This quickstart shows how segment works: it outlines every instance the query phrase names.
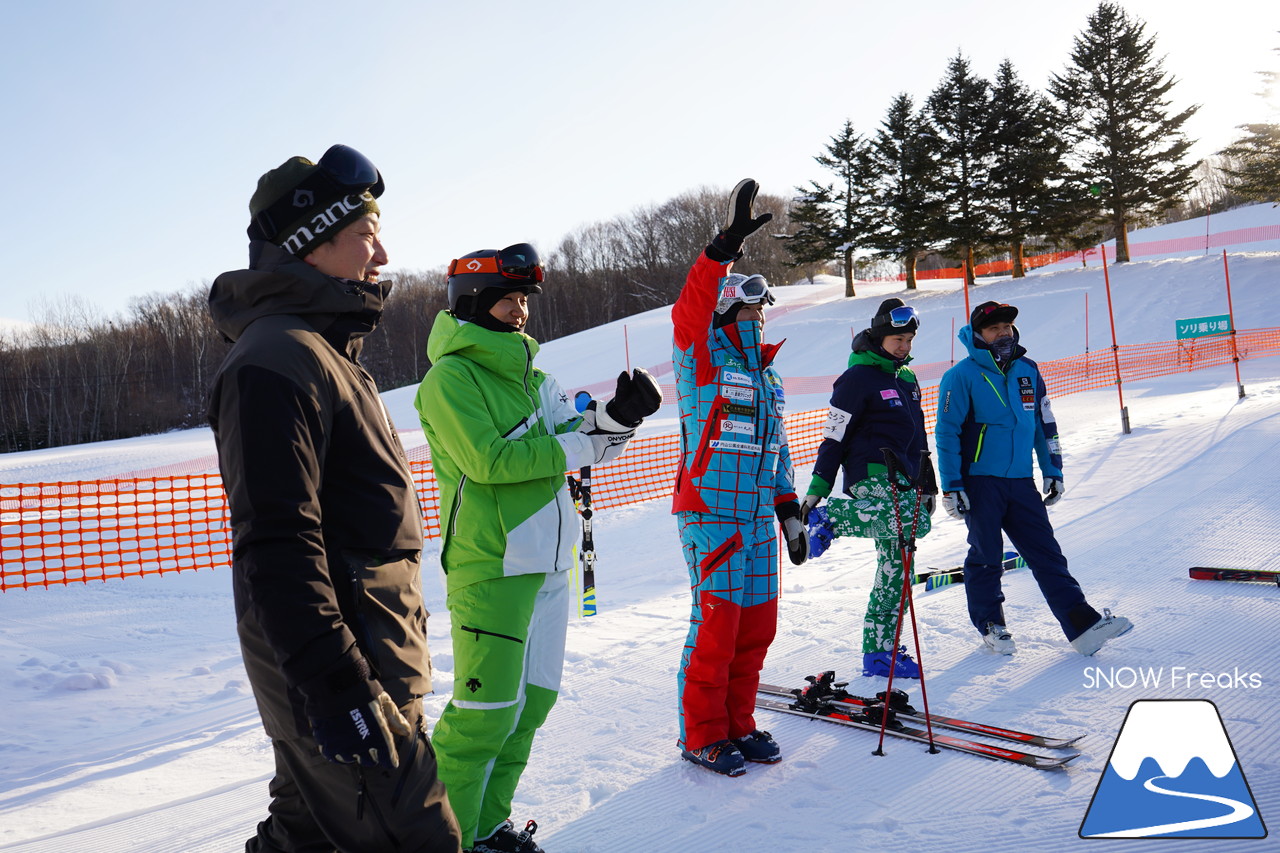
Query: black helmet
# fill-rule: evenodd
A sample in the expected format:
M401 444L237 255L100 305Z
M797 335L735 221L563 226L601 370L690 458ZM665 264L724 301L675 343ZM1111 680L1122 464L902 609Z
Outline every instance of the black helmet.
M518 243L500 250L482 250L470 253L451 262L448 273L448 299L450 311L459 319L474 320L507 293L521 291L527 293L542 293L543 268L536 250L529 243Z

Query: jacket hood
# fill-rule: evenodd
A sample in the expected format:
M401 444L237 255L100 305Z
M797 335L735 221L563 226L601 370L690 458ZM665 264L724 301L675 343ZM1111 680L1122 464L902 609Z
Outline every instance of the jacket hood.
M537 341L523 332L495 332L471 322L459 319L443 309L436 316L427 344L427 354L433 365L446 355L458 354L500 375L521 375L540 349Z
M329 315L330 320L317 324L320 329L328 327L340 315L365 316L371 321L361 335L373 330L380 317L384 301L391 288L389 281L370 284L328 276L318 271L303 260L270 243L255 240L250 254L256 259L252 268L223 273L215 279L209 294L209 307L216 328L231 341L237 340L251 323L263 317L282 314L312 316Z
M980 365L985 368L997 370L995 355L984 340L973 332L971 325L967 324L957 332L957 337L964 345L972 358ZM1015 346L1010 361L1016 360L1026 354L1027 350L1019 344L1020 334L1015 325L1013 331Z

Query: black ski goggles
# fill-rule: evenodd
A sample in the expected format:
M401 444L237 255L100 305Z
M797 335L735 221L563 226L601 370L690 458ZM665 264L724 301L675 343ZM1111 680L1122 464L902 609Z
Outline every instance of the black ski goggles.
M448 275L483 273L498 274L511 280L535 283L541 283L544 279L544 271L539 257L536 251L529 243L513 244L491 256L454 259L449 266Z
M385 185L378 170L367 157L349 146L338 144L329 148L316 164L315 170L296 186L292 192L287 193L255 217L255 221L269 239L278 235L281 229L298 218L300 210L312 207L320 202L353 193L369 192L376 199L384 192Z

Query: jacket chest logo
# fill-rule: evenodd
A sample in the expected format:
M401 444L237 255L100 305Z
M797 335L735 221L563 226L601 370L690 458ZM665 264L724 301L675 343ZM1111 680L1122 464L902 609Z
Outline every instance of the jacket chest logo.
M1035 390L1031 377L1023 376L1018 378L1019 393L1024 411L1034 411L1035 407Z

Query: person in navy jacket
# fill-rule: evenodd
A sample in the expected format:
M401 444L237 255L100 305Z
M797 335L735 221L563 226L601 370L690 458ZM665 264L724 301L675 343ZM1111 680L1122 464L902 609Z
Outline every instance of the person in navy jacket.
M920 320L914 308L895 297L884 300L868 328L854 336L848 368L835 382L808 493L802 505L802 516L836 536L856 536L874 539L877 555L877 569L863 622L863 676L889 675L905 568L898 526L918 538L928 533L935 499L933 494L920 495L918 508L916 490L899 491L889 480L883 448L891 449L906 480L917 481L927 438L919 385L907 363ZM919 678L919 666L904 651L895 658L894 677ZM839 470L843 469L843 491L812 517L809 511L830 494ZM830 542L817 535L811 542L811 557L818 557ZM920 483L933 484L932 462Z
M1001 584L1002 530L1030 568L1048 605L1074 648L1083 655L1093 655L1105 642L1132 629L1130 620L1094 610L1069 570L1045 510L1065 494L1058 430L1039 367L1027 357L1014 323L1018 308L990 301L978 305L958 335L970 354L947 371L941 380L935 436L944 508L950 516L966 521L970 548L964 564L965 588L970 618L988 648L1000 654L1012 654L1015 647L1006 625ZM1041 501L1033 477L1033 455L1038 462L1044 483L1045 498Z

